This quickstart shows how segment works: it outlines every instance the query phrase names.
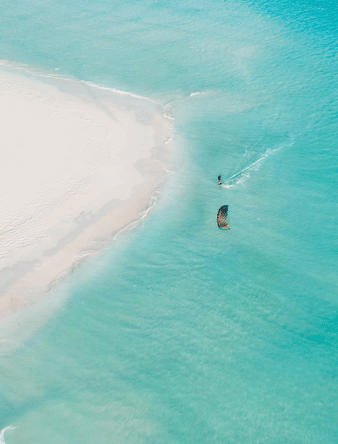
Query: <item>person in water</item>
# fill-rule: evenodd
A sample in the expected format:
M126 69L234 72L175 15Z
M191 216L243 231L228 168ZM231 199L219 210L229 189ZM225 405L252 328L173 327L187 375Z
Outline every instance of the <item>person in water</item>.
M218 177L218 185L222 185L222 179L220 174Z

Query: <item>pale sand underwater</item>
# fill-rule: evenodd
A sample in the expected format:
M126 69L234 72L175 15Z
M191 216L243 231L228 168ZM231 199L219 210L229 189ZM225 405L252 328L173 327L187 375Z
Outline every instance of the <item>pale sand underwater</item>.
M90 253L99 249L111 238L113 233L140 217L140 213L146 209L156 186L163 180L167 156L164 148L171 135L171 124L159 105L144 98L77 81L49 75L33 74L22 70L3 67L0 73L0 114L2 125L0 140L1 145L0 184L0 317L29 305L47 291L50 284L71 269L74 264Z

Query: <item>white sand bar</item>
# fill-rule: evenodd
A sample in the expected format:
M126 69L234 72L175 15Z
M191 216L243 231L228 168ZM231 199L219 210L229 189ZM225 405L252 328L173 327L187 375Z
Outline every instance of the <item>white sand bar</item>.
M154 188L163 179L165 154L164 146L171 133L171 125L160 106L143 98L59 77L28 73L17 69L0 67L0 317L32 303L39 296L44 293L51 283L70 269L80 258L101 246L119 229L137 218L147 206Z

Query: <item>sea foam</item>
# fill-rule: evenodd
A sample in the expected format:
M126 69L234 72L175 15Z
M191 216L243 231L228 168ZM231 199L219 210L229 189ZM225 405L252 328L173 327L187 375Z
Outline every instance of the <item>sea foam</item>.
M5 433L9 431L14 431L15 429L16 428L12 426L8 426L4 428L0 431L0 444L6 444L5 439Z

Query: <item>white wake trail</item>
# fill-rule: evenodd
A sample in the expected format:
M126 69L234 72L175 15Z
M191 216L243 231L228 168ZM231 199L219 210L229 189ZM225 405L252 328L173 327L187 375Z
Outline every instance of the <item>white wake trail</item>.
M222 187L227 189L232 188L237 185L246 182L250 177L250 173L253 171L257 171L265 160L275 153L281 150L282 148L289 147L293 144L293 140L291 140L286 143L284 143L275 148L268 148L264 153L260 155L260 157L251 163L235 173L224 181Z
M268 149L263 155L250 164L239 171L233 174L232 176L225 180L224 184L222 186L225 188L231 188L236 185L240 183L243 183L250 178L250 172L254 170L257 170L261 163L270 155L273 150Z

